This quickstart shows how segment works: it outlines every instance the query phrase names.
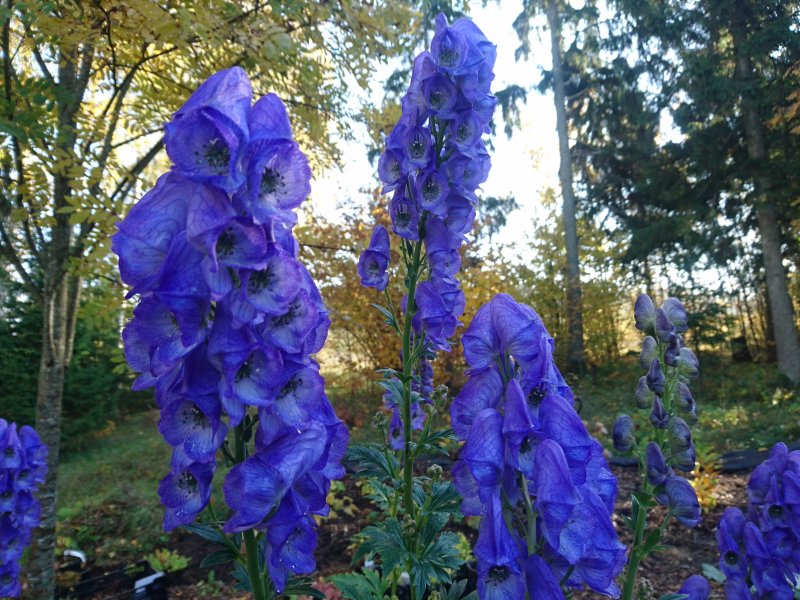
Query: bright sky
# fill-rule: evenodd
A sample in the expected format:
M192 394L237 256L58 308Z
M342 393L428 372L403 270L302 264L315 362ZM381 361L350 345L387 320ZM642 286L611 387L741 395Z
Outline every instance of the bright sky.
M549 70L551 64L548 33L540 27L531 35L532 54L528 62L514 61L514 53L520 42L511 24L522 9L521 0L502 0L484 7L481 2L471 1L470 17L497 46L498 54L493 89L500 90L513 83L529 90L527 103L522 105L521 126L510 140L504 135L501 112L498 106L495 117L499 134L495 137L491 171L487 181L482 187L487 196L514 196L521 208L508 218L508 225L498 238L506 244L523 242L535 219L545 216L540 201L542 191L548 187L557 187L558 150L553 99L551 94L543 95L531 88L540 76L540 65ZM351 201L366 206L369 197L359 190L373 188L377 179L375 170L366 157L368 135L362 125L355 128L356 141L342 145L343 167L324 172L313 182L312 197L314 208L328 218L335 219L337 204ZM387 66L380 66L371 93L372 98L380 98L383 83L393 69ZM365 94L363 90L353 87L353 94Z

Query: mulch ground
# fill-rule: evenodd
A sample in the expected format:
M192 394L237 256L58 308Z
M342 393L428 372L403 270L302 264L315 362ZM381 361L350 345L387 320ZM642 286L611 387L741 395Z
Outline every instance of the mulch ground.
M656 598L668 593L677 591L687 577L700 573L702 563L718 564L718 558L714 530L725 508L732 506L746 507L746 486L749 473L719 474L716 490L717 506L703 514L703 522L696 528L690 529L679 524L673 519L667 529L665 542L670 548L643 561L639 572L652 583ZM367 523L367 515L373 508L359 498L359 492L348 478L345 494L355 500L354 517L342 514L324 521L321 527L317 555L318 564L317 587L326 592L331 600L339 599L332 586L323 582L326 576L353 570L351 536ZM170 590L169 598L203 600L214 597L236 599L249 598L225 586L221 596L198 595L204 588L196 583L207 580L207 570L199 570L199 564L205 554L214 548L192 535L182 533L174 538L174 548L183 555L194 557L189 568L183 572ZM629 544L632 536L619 517L623 514L630 516L630 494L638 487L638 475L636 469L613 466L613 470L619 481L619 491L614 521L623 543ZM659 506L652 511L651 523L659 522L665 513ZM478 532L465 525L459 528L473 542ZM713 585L712 598L724 598L721 586ZM602 596L589 592L576 593L576 598L593 598ZM219 577L226 577L221 571ZM470 574L467 568L464 575Z

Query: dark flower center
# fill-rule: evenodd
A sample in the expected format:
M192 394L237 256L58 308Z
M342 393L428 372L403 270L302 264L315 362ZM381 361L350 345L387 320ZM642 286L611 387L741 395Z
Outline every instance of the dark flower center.
M533 448L533 440L530 436L526 436L523 441L520 448L520 453L525 454L530 453Z
M366 270L368 274L372 277L376 277L381 275L381 270L380 266L377 261L374 257L370 257L366 263Z
M0 494L0 498L5 499L3 500L11 498L13 494L11 490L7 490Z
M10 456L14 455L15 452L13 448L11 447L7 447L5 450L5 454L6 456Z
M502 583L510 577L511 573L509 568L505 566L494 566L489 570L488 575L490 582L495 583Z
M459 141L463 142L469 139L471 133L471 129L467 124L462 124L457 127L456 133L456 137Z
M731 550L727 550L724 555L724 559L725 563L732 566L738 564L739 560L739 554Z
M266 168L263 173L260 184L260 190L262 194L272 194L276 192L279 187L284 187L285 185L283 175L274 169Z
M441 193L441 189L437 182L431 178L427 180L423 186L422 193L424 202L429 203L436 201Z
M430 95L430 105L432 109L436 110L442 107L445 103L446 98L444 93L440 90L433 90Z
M22 470L21 470L18 476L18 479L24 479L28 478L30 474L30 470L28 469L24 469Z
M226 257L232 255L236 247L236 237L233 228L229 227L218 237L216 248L218 256Z
M191 473L185 470L178 481L178 488L191 494L195 494L198 490L198 486L197 481Z
M771 505L768 510L769 516L772 518L779 518L783 516L783 507L779 505Z
M273 282L276 278L271 268L264 269L266 270L252 272L248 282L248 293L257 293L266 288L271 288Z
M395 220L398 227L402 229L406 227L410 224L411 220L410 214L407 210L406 207L401 205L396 212L396 216Z
M189 408L188 406L182 413L184 424L190 424L195 428L203 429L207 427L209 422L207 416L194 404Z
M427 147L425 143L420 139L416 138L411 142L409 149L409 156L413 159L419 159L423 157L425 153Z
M401 175L401 166L399 161L393 160L389 168L390 173L393 179L398 179Z
M439 61L442 66L447 67L451 67L457 64L460 56L458 52L452 47L448 45L443 44L440 48L439 57Z
M302 304L299 300L296 300L291 303L288 310L285 314L272 319L272 324L277 327L282 327L291 323L295 318L298 312L301 310Z
M283 399L292 394L301 386L303 382L301 377L293 377L281 390L279 394L279 399Z
M244 362L237 372L235 378L236 381L241 381L241 380L249 378L251 374L251 365L249 360Z
M544 398L546 394L545 390L541 387L536 387L528 394L527 399L528 404L532 407L538 407L541 402Z
M213 169L219 173L224 173L230 162L230 150L221 138L213 138L206 147L205 152L205 159L207 164Z

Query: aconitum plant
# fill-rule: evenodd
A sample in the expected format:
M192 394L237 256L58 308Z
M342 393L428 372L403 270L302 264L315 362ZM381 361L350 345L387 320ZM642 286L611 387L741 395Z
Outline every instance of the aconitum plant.
M469 380L451 405L452 426L459 439L465 442L453 471L454 482L463 499L462 511L466 516L481 516L479 535L474 551L478 564L478 591L481 599L563 598L570 590L586 588L615 598L620 594L615 579L624 567L626 548L618 539L611 519L618 485L604 457L601 444L589 434L573 406L573 394L553 362L553 341L535 310L505 294L499 294L479 309L462 338L465 359L469 367Z
M347 431L329 403L314 355L324 344L330 322L318 289L298 257L298 244L292 233L296 209L309 194L311 174L307 159L294 140L284 104L272 93L251 105L251 85L244 71L237 67L215 74L202 84L165 127L165 143L173 166L131 210L113 239L122 278L139 300L123 333L127 361L139 374L134 389L153 387L160 412L159 430L173 450L170 470L157 489L165 509L164 530L185 526L223 546L205 561L206 566L234 561L236 578L260 600L282 593L304 593L308 586L289 582L291 576L313 572L318 517L327 514L326 496L332 479L344 476L340 461L347 445ZM229 467L222 488L229 511L216 511L210 501L214 475L221 457ZM206 508L208 515L204 524L194 523Z
M720 557L718 579L724 581L726 597L730 600L771 599L794 599L800 592L800 451L789 452L783 442L774 446L768 459L754 470L748 483L749 503L745 514L737 507L726 508L716 533Z
M385 194L392 194L388 209L393 232L398 239L402 270L399 279L406 293L398 311L387 291L391 262L389 231L379 226L357 264L362 284L385 291L386 305L379 308L401 341L401 369L384 369L385 404L391 412L387 430L387 442L394 451L386 458L381 447L360 447L353 452L365 472L385 478L373 481L374 499L388 511L389 518L379 526L367 529L361 553L380 553L384 575L394 591L404 571L411 577L411 599L421 599L431 581L449 582L448 568L459 564L451 535L438 536L450 513L457 511L456 495L449 482L438 481L435 469L428 477L414 477L414 463L420 452L433 453L447 436L433 427L432 418L445 395L434 393L432 360L437 352L448 351L466 304L457 276L460 268L460 248L473 228L478 186L486 180L491 162L481 137L488 132L497 99L490 92L496 54L495 47L471 21L461 18L449 26L443 14L438 16L430 50L416 56L408 90L402 100L402 116L386 139L386 146L379 160L378 170ZM397 552L381 551L389 545L396 546ZM421 431L416 441L413 431Z
M26 548L30 542L32 530L39 526L41 509L39 501L35 497L37 489L44 481L47 470L46 460L48 451L46 445L42 444L35 430L28 426L17 427L17 423L9 423L0 417L0 597L19 597L21 590L19 579L20 573L20 561Z
M688 473L694 469L696 456L690 428L697 421L697 407L689 387L690 382L699 376L699 363L693 352L684 345L683 334L688 330L686 310L677 298L667 298L658 309L648 295L640 294L636 300L634 310L636 328L645 333L639 363L645 374L639 380L634 396L635 408L648 413L646 432L636 432L633 417L621 414L613 425L614 446L620 453L632 453L637 457L642 481L642 489L632 495L632 515L629 523L634 537L623 586L623 600L633 599L638 566L645 557L661 548L660 540L672 516L685 526L694 527L700 522L700 508L696 493L688 480L675 471ZM669 507L661 524L647 534L648 509L656 503Z

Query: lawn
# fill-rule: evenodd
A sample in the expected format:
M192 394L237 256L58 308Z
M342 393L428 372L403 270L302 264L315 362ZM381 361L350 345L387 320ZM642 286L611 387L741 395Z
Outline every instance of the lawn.
M94 436L81 451L66 456L59 470L60 486L58 517L59 549L70 547L86 552L93 567L137 560L167 548L183 548L181 534L167 535L161 529L162 510L157 494L158 482L168 470L169 449L157 430L158 414L154 410L130 415L118 423L115 428ZM786 388L773 365L737 364L710 355L701 357L704 374L693 386L700 413L695 435L701 457L747 447L765 448L780 440L790 441L800 439L800 407L796 393ZM613 365L593 369L573 383L576 395L582 399L582 416L590 430L610 449L610 430L617 413L633 409L633 392L640 373L635 356L626 356ZM362 439L371 428L361 427L354 437ZM375 406L368 411L371 415L380 403L380 394L375 392ZM346 401L344 397L334 401L335 405Z

